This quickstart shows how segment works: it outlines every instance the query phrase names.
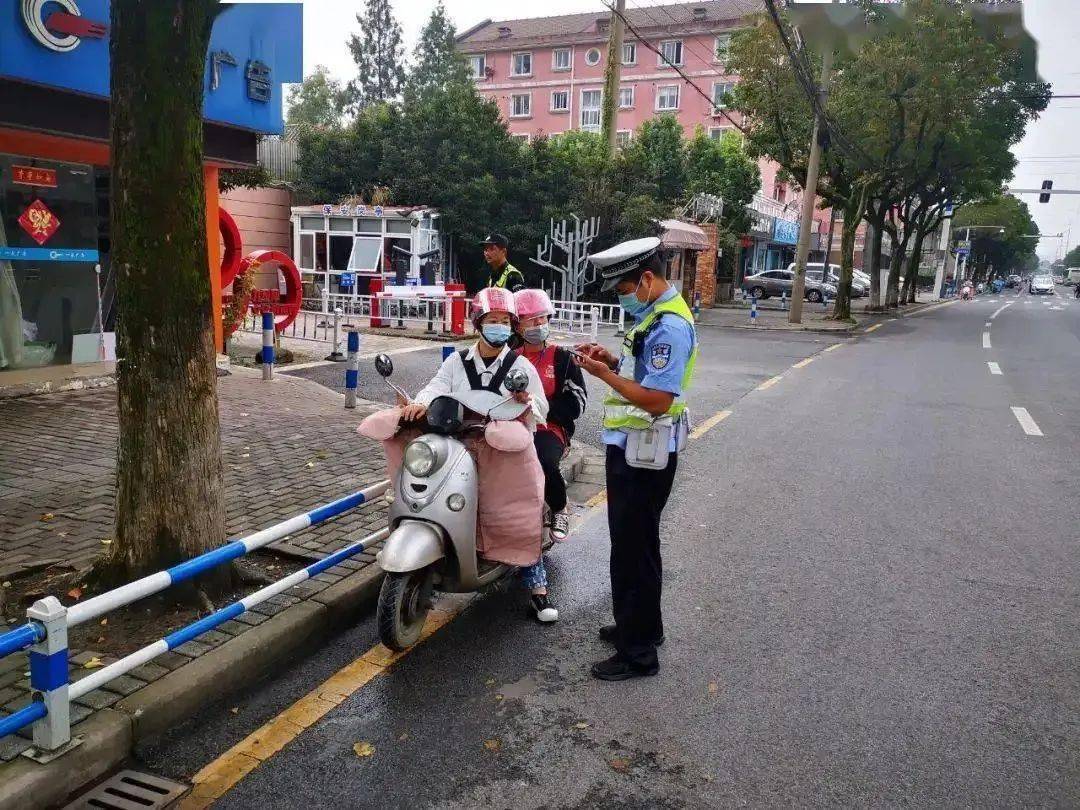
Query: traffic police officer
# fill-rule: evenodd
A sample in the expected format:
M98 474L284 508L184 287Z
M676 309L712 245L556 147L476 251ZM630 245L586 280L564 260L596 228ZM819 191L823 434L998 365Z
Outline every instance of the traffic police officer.
M602 274L604 291L615 290L625 311L637 320L625 335L619 357L594 342L577 347L582 368L611 387L604 404L604 433L609 532L611 540L610 573L615 624L600 628L600 638L615 643L616 655L593 665L592 675L603 680L621 680L655 674L658 670L657 648L664 640L661 606L660 518L672 488L678 457L689 433L685 397L692 379L698 352L692 312L676 289L665 280L658 238L646 238L627 241L588 258Z
M507 256L508 250L508 240L506 236L494 232L484 240L484 257L489 267L489 279L486 286L507 289L513 292L526 288L523 274L508 262Z

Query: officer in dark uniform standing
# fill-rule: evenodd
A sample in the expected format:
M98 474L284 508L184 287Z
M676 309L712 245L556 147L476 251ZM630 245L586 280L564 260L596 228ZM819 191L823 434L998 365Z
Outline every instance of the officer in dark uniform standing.
M515 292L525 288L525 282L523 274L507 261L508 241L506 236L494 232L484 240L484 257L489 269L489 278L486 286L506 289Z
M690 427L684 398L691 383L697 356L697 342L692 312L676 289L666 281L657 237L627 241L589 257L604 279L603 290L615 290L625 312L636 320L627 332L618 356L596 343L577 346L582 368L611 387L603 405L608 517L611 545L610 571L615 624L600 628L600 638L614 643L617 654L592 666L592 676L604 680L620 680L657 674L659 664L657 649L664 639L661 605L662 570L660 548L660 520L673 484L679 451L684 447Z

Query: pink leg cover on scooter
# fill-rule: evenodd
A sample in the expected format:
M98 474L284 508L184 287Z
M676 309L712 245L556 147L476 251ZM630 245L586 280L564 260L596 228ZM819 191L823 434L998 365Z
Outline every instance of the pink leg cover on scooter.
M540 558L542 544L543 500L543 473L532 442L527 442L523 450L512 452L496 450L481 438L470 438L465 443L476 463L478 474L478 553L485 559L517 566L531 565ZM383 440L389 478L396 480L402 461L405 446L422 432L417 428L405 428L393 436L390 427L397 425L401 409L390 409L368 416L357 431L368 438ZM499 436L500 430L496 430L496 441L502 446L517 446L513 436Z

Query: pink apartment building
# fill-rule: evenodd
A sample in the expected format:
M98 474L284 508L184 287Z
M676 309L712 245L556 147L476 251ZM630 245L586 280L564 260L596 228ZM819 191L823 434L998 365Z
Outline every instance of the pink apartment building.
M485 20L458 35L458 49L467 57L480 93L497 101L512 134L526 140L542 135L552 136L576 129L600 131L601 104L610 16L601 6L596 12L503 21ZM725 97L739 77L726 73L725 62L732 33L761 8L760 0L707 0L687 4L628 8L619 92L617 138L628 143L639 124L660 113L674 113L690 137L699 126L714 138L736 127L724 114ZM753 204L756 227L746 240L739 274L785 266L793 259L797 230L790 226L799 218L799 194L776 180L777 165L762 161L762 191ZM829 214L817 211L811 247L822 257ZM671 64L678 65L694 84L684 79Z

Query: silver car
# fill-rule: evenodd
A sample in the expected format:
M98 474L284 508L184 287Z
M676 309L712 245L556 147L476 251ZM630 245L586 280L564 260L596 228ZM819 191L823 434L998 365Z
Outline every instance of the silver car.
M745 277L742 286L743 291L759 299L786 294L790 298L794 282L794 272L787 270L770 270ZM819 280L805 278L804 297L811 302L821 302L824 296L835 299L836 293L836 287L830 284L824 284Z
M851 296L857 298L869 296L869 285L866 284L857 277L853 275L851 286ZM820 282L822 278L824 265L817 263L808 263L806 267L806 277L815 281ZM837 288L839 287L840 280L839 276L840 270L839 266L835 265L830 265L830 270L828 279L828 283Z

